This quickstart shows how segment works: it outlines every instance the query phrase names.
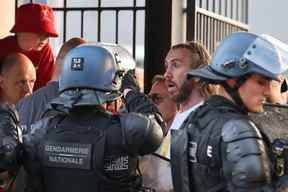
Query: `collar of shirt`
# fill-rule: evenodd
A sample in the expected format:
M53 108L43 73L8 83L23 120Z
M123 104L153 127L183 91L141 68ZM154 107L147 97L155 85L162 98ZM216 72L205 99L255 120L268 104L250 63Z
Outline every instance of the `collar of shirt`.
M186 119L192 111L196 110L199 106L203 105L204 101L202 101L200 102L188 109L182 112L177 112L171 125L170 129L172 129L176 130L180 128L182 124Z

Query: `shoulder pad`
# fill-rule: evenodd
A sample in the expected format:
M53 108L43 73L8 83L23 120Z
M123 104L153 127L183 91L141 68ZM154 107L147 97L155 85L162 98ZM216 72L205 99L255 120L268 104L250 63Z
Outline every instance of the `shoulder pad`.
M1 170L17 170L19 166L18 161L18 150L20 145L21 137L21 130L18 124L19 122L18 115L14 107L14 106L6 104L0 104L0 119L1 117L0 124L0 154L1 158L0 165Z
M0 123L0 153L5 152L11 150L13 151L16 146L21 140L22 138L21 139L22 132L19 126L19 121L17 112L14 107L14 106L6 104L0 104L0 118L1 116Z
M133 154L138 154L142 155L154 152L160 145L162 141L163 137L163 133L161 127L157 122L154 115L145 115L137 113L127 113L129 114L124 114L120 116L121 125L124 138L126 142L127 147L126 145L128 151Z
M231 120L224 124L223 128L222 129L222 135L221 133L224 142L232 142L239 139L250 138L252 137L261 139L262 137L260 132L253 122L249 120L245 119L238 119L234 120Z
M19 123L19 118L17 110L16 110L14 105L4 104L0 104L0 114L3 115L8 114L10 118L14 119L13 120L16 124Z
M270 174L270 163L267 152L265 149L265 144L263 140L260 132L256 126L252 122L247 119L238 119L236 120L231 120L224 124L222 129L223 149L222 153L223 165L223 171L228 183L229 191L236 191L236 189L243 188L243 191L255 191L255 189L259 187L270 182L271 175Z

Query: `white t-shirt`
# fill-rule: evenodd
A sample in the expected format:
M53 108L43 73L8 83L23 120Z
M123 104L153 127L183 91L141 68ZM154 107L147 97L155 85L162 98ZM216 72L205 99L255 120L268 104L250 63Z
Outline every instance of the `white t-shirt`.
M183 112L177 112L171 125L169 131L167 135L169 135L169 143L167 147L166 151L168 151L167 155L165 156L170 159L171 158L170 155L170 150L171 138L170 138L172 128L174 130L178 130L181 126L183 122L184 122L191 112L195 110L205 102L203 101L202 101L197 104L193 106L187 110Z
M178 130L181 126L183 122L184 122L191 112L195 110L205 102L202 101L197 104L193 106L187 110L182 112L177 112L171 125L170 129Z

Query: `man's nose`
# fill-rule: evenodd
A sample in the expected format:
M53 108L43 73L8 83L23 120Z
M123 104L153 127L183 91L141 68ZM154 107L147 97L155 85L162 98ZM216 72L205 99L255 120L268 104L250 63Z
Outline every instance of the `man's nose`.
M170 66L168 64L166 70L164 74L165 79L171 79L172 75Z
M270 82L265 85L263 93L265 97L269 97L271 95L271 91L273 91L272 87L272 85L273 87L272 82ZM280 93L280 90L279 91Z

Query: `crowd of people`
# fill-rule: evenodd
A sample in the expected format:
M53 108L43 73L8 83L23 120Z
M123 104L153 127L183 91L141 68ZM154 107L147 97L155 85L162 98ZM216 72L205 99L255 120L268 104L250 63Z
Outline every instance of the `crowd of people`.
M288 130L287 84L285 74L288 69L288 45L268 35L261 35L245 32L233 33L220 42L212 58L202 43L194 41L173 45L166 55L164 63L166 73L155 75L149 94L144 94L137 79L135 60L127 50L116 44L92 43L76 36L63 44L55 60L49 43L49 37L57 37L52 9L44 4L29 3L21 6L17 9L15 25L11 29L12 35L0 40L0 171L1 191L10 192L56 192L60 191L111 192L201 192L288 191Z

